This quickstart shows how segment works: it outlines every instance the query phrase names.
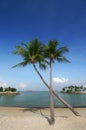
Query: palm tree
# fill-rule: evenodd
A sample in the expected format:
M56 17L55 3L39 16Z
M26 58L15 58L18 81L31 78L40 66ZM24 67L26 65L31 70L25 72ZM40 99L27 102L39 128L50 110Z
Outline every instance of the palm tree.
M32 64L37 73L43 82L48 88L50 91L50 87L44 79L43 77L38 70L36 66L37 62L40 68L41 67L42 69L46 69L46 66L48 62L46 61L43 55L45 46L43 45L45 44L39 43L41 42L37 39L35 39L29 43L21 43L21 44L20 46L16 46L16 50L12 52L14 53L12 54L17 54L21 56L23 59L23 61L22 62L17 64L18 65L13 66L13 68L20 66L24 66L23 67L29 64ZM75 115L79 116L79 113L72 108L70 104L67 103L64 99L60 97L60 95L53 90L52 89L53 94L64 104L66 105L64 106L67 106Z
M44 57L45 55L45 59L46 57L49 61L50 67L50 108L51 120L52 124L55 120L54 117L54 105L53 101L52 88L52 64L53 64L55 60L59 62L70 62L62 55L66 52L68 52L68 48L66 46L58 49L57 48L59 44L59 42L54 40L50 40L47 46L46 47Z

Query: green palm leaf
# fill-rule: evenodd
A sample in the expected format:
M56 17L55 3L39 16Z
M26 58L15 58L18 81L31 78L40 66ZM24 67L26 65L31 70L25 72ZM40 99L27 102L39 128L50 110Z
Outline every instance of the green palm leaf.
M43 55L44 51L45 45L38 40L39 39L34 39L33 41L26 43L21 43L21 45L20 46L16 46L16 50L12 52L14 53L12 54L17 54L21 56L22 58L23 56L23 61L20 63L14 66L13 67L13 68L19 66L26 66L26 65L31 63L32 64L38 63L40 65L38 66L44 69L46 69L46 66L48 65L46 65L48 62L47 63Z
M49 59L47 60L52 60L53 64L55 60L59 62L70 62L66 57L65 58L63 54L70 51L68 49L66 46L64 46L60 48L58 48L59 44L59 42L55 40L50 40L47 46L46 47L44 57L45 55L45 58Z

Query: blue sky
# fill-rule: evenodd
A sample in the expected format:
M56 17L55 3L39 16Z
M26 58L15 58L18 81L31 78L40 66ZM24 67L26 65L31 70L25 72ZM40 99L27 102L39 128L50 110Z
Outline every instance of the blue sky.
M28 66L24 68L20 68L12 69L10 68L17 63L22 61L22 59L16 55L11 54L14 49L15 51L15 46L20 44L22 41L25 42L29 41L37 37L38 38L42 41L46 43L51 39L55 39L59 41L60 41L60 47L65 45L69 47L70 52L66 54L67 58L72 62L70 64L64 63L55 63L53 67L53 85L54 89L58 89L63 87L61 86L70 85L84 85L86 88L86 33L86 0L33 0L0 0L0 54L0 85L1 85L5 87L10 85L14 87L18 88L18 90L47 90L46 88L41 81L32 67L33 66ZM49 69L45 72L41 71L42 75L44 76L46 81L49 81Z

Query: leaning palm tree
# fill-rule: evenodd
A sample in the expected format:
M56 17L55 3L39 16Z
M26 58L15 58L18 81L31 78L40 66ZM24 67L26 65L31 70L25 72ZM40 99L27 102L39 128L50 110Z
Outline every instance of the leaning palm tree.
M48 85L46 81L45 81L43 77L38 70L36 66L37 63L39 66L40 67L43 69L45 69L48 62L45 60L44 55L44 48L45 48L44 44L40 43L38 39L35 39L29 43L21 43L21 44L20 46L16 46L16 50L12 52L14 53L12 54L17 54L21 56L23 59L23 61L22 62L17 64L18 65L13 66L13 68L20 66L24 66L23 67L29 64L33 65L34 68L39 76L43 82L47 87L50 91L50 85ZM66 106L76 115L79 116L79 113L72 108L72 106L66 102L63 98L59 97L61 96L53 90L52 89L53 94Z

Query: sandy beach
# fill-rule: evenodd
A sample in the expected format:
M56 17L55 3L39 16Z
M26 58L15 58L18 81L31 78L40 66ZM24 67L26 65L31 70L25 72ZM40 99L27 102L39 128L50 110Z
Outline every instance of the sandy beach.
M49 109L45 108L47 109L40 109L32 108L34 109L24 108L20 108L8 107L10 108L6 107L0 107L0 130L86 130L86 108L75 108L80 114L81 116L79 117L78 115L78 117L73 114L69 109L65 108L55 108L55 124L51 126L48 121L49 115Z

